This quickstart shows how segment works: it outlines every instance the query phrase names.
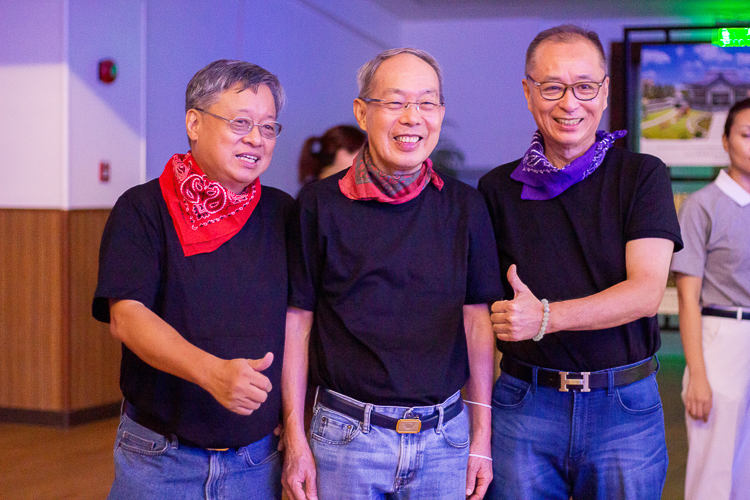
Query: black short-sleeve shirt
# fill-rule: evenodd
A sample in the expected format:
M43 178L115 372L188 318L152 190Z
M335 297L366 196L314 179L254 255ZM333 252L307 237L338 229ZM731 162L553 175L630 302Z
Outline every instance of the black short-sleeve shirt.
M245 446L268 435L280 421L280 378L283 353L288 282L285 235L285 222L293 201L289 194L263 185L259 202L242 230L213 252L185 257L157 179L143 185L132 188L122 195L113 209L104 230L99 256L99 279L92 307L94 318L109 322L108 299L127 299L139 301L169 324L192 344L222 359L246 358L257 359L272 351L275 357L273 363L264 373L274 385L268 400L249 416L241 416L226 409L198 385L150 367L123 344L120 383L125 398L142 412L160 421L178 437L203 447L217 448Z
M502 295L495 245L486 206L476 189L448 177L441 191L430 183L415 199L396 205L370 201L352 201L340 192L338 182L342 173L306 186L300 194L290 224L290 305L315 313L310 345L310 376L312 382L365 402L384 405L429 405L441 402L463 386L469 374L467 348L462 309L464 305L490 302Z
M479 190L485 198L492 218L502 273L515 263L520 278L538 298L546 298L551 302L587 297L626 280L625 248L628 241L643 238L663 238L675 242L675 251L683 248L667 169L659 159L614 147L607 152L604 162L591 175L549 201L521 200L522 183L511 179L510 174L520 165L520 160L498 167L480 179ZM497 342L500 351L532 365L568 371L594 371L638 362L656 353L660 346L657 317L647 317L616 327L594 331L564 331L545 335L543 341ZM503 273L506 300L513 298L513 291Z

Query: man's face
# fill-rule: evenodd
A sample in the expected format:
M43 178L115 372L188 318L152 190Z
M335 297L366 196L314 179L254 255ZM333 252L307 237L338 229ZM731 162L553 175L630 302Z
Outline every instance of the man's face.
M546 101L541 95L536 85L524 78L523 86L528 106L545 141L545 153L551 160L562 159L568 162L583 154L595 141L595 134L607 105L608 87L609 80L607 77L596 98L589 101L580 101L573 94L572 89L567 89L562 99L555 101ZM602 82L605 76L597 50L592 43L583 39L571 43L543 42L537 49L529 76L538 82L557 82L568 85L580 82Z
M233 132L228 122L205 113L192 109L186 113L186 127L192 143L192 153L199 166L210 179L219 183L228 190L239 193L267 169L271 161L276 139L265 139L261 135L258 127L254 126L250 132L243 136ZM276 110L272 93L268 86L260 85L257 93L248 88L238 93L238 87L222 92L218 101L205 110L214 114L231 120L238 117L250 118L254 123L262 123L276 120Z
M426 116L413 105L409 106L407 110L398 112L389 111L378 103L366 103L358 99L354 101L355 116L361 128L367 132L372 158L377 167L388 174L412 172L417 170L434 149L438 141L445 108L441 106L434 112ZM373 89L370 98L387 101L439 103L439 82L436 72L428 63L413 55L403 53L385 60L375 72Z

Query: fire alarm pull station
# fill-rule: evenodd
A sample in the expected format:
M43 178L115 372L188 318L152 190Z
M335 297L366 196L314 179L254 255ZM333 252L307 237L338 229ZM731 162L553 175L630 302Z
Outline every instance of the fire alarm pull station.
M105 182L103 183L109 182L110 178L110 163L107 161L101 161L99 164L99 178L100 182Z

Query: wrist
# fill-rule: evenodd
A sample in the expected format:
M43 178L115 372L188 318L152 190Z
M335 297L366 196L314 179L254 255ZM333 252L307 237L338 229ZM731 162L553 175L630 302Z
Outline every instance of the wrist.
M545 299L541 299L542 309L542 319L539 331L533 338L534 341L541 341L546 332L549 322L550 311L549 302Z

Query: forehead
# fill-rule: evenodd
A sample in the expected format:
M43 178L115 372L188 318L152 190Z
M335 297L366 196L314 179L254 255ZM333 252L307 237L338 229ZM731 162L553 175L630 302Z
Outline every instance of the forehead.
M272 92L267 85L258 85L257 93L249 87L241 90L242 86L239 84L220 93L215 106L235 112L254 112L270 116L275 116L275 104Z
M601 57L597 49L589 40L579 39L571 42L546 41L539 45L534 56L532 68L538 78L546 77L561 78L565 76L572 76L576 78L588 77L599 81L606 73Z
M412 93L438 92L439 84L436 72L427 62L412 54L403 53L392 57L382 62L376 71L373 78L373 88L379 92Z
M738 112L735 117L732 127L736 125L745 127L750 125L750 109L745 109Z

